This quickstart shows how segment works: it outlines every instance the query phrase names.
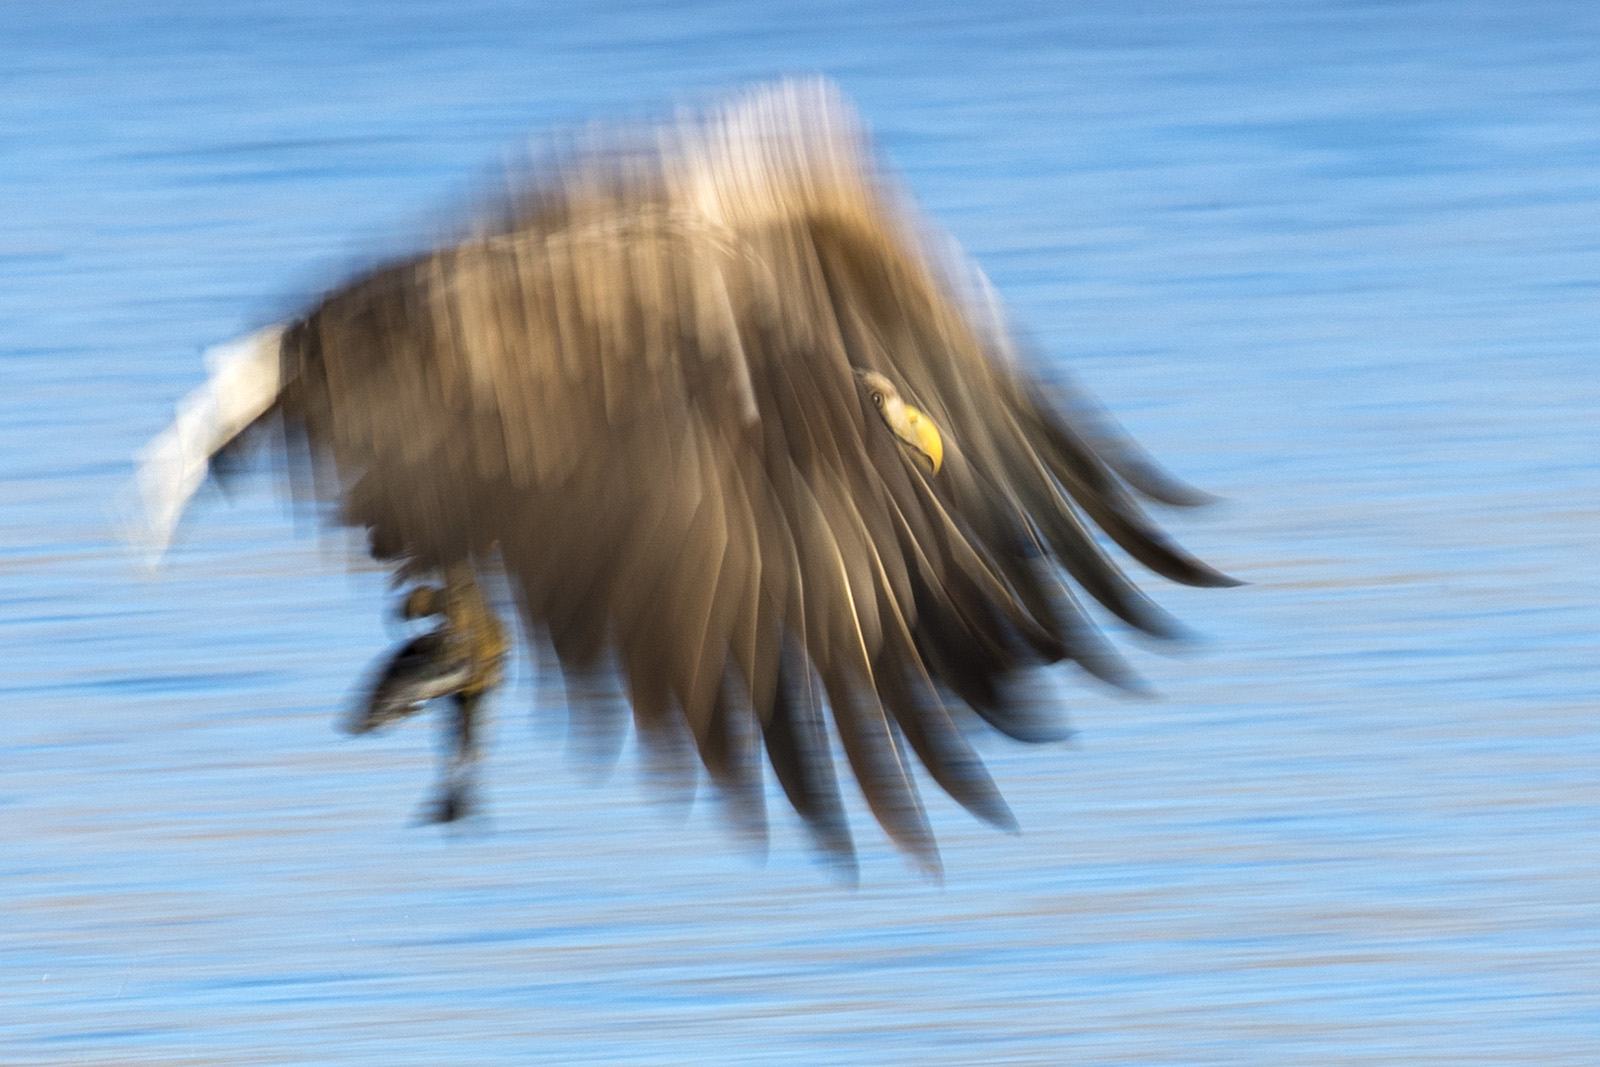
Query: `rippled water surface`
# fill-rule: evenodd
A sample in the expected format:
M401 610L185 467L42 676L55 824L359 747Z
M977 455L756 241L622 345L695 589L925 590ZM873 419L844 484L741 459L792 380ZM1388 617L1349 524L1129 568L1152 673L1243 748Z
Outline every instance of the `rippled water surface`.
M1580 3L873 5L398 3L17 3L0 6L0 507L0 1062L11 1064L988 1064L1600 1064L1600 566L1600 18ZM564 725L528 663L499 704L484 821L456 834L410 824L434 774L430 729L353 742L331 729L360 670L387 645L384 581L278 502L270 476L203 499L161 576L146 578L117 544L113 509L136 450L201 376L199 349L271 319L357 263L426 237L529 131L661 109L685 95L794 71L829 73L856 99L907 186L980 261L1057 372L1066 366L1171 467L1229 502L1172 524L1193 549L1253 584L1233 591L1156 590L1202 637L1181 655L1134 649L1160 700L1121 699L1064 674L1051 678L1079 733L1067 747L983 746L1026 831L1004 837L929 796L948 874L943 886L920 880L856 811L863 885L839 887L782 817L764 863L727 833L708 799L686 810L653 804L629 751L603 786L565 755Z

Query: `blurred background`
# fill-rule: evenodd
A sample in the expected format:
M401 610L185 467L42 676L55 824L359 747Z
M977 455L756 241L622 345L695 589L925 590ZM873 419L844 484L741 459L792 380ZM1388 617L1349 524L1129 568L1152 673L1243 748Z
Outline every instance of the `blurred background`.
M0 523L0 1061L16 1064L988 1064L1575 1064L1600 1062L1600 566L1600 15L1587 3L607 3L99 2L0 5ZM1252 585L1227 592L1148 587L1201 636L1187 651L1132 650L1159 699L1128 700L1064 671L1050 679L1078 732L1072 745L979 742L1025 833L998 835L925 790L948 873L943 886L920 880L854 804L862 887L838 886L777 800L770 856L744 851L705 799L687 811L653 805L629 751L604 785L565 755L564 712L525 659L498 701L482 821L450 833L412 823L435 778L433 721L356 743L333 730L363 669L390 644L385 581L284 505L265 471L228 499L206 490L160 575L146 576L117 540L115 505L140 447L202 377L201 349L274 318L373 257L422 243L533 132L666 110L720 89L787 74L827 74L855 99L899 178L985 269L1038 349L1041 374L1071 372L1171 469L1227 502L1169 520L1187 546Z

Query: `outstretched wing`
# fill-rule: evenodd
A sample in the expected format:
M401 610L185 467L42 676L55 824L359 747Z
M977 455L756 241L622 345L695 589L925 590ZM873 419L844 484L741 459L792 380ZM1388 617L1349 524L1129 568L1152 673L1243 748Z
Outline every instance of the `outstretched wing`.
M571 672L615 662L626 678L638 733L662 759L693 748L753 823L759 824L761 748L790 800L830 851L851 856L823 707L874 815L901 846L932 870L938 854L917 796L911 753L946 791L982 818L1009 827L1012 818L950 711L955 697L1010 735L1037 739L1040 727L1006 700L1005 679L1026 664L1070 658L1098 676L1120 682L1124 670L1058 576L1062 568L1083 591L1132 625L1159 635L1171 626L1098 545L1093 526L1154 572L1191 585L1227 585L1229 580L1175 548L1136 506L1134 492L1180 504L1187 494L1092 419L1075 418L1022 371L999 322L960 267L928 253L907 207L878 181L849 112L826 87L790 85L749 98L723 114L663 130L649 149L573 158L545 173L503 224L435 253L383 269L332 295L284 335L282 415L309 448L321 491L342 500L345 521L370 528L375 554L433 568L468 557L508 573L533 632L546 636ZM878 370L944 431L945 464L933 475L904 449L864 395L855 370Z

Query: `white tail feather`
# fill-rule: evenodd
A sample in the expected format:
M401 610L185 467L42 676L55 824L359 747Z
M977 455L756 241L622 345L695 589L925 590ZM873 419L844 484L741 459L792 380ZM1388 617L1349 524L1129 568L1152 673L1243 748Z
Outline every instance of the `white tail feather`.
M210 458L271 407L282 388L280 350L284 327L278 324L208 350L204 358L211 375L206 383L179 402L175 421L138 454L137 488L143 504L143 520L132 532L132 539L145 552L152 567L160 562L187 504L207 476Z

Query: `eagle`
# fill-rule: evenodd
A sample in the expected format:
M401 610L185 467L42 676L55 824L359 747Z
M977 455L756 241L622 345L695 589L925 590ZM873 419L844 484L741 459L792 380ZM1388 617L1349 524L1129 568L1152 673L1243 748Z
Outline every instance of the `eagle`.
M245 442L274 426L299 488L328 504L336 522L365 532L372 557L393 569L403 618L432 625L383 662L348 727L364 733L445 701L454 740L434 818L447 822L471 810L481 702L500 683L511 640L495 604L514 601L531 648L551 651L567 679L614 678L645 756L694 777L700 764L739 818L764 832L762 769L767 764L822 851L853 872L856 861L834 754L838 747L874 818L914 863L937 876L940 855L917 791L915 764L979 819L1012 831L1016 821L968 740L978 722L1028 742L1060 735L1017 694L1029 669L1066 660L1117 686L1133 677L1091 618L1082 595L1141 632L1171 638L1177 626L1127 578L1113 550L1168 579L1196 587L1237 583L1174 545L1139 502L1192 507L1208 498L1166 474L1080 396L1029 372L990 285L881 172L862 122L831 83L804 80L757 88L667 120L587 132L519 174L514 190L439 248L388 263L335 289L302 314L212 350L210 377L141 456L144 538L159 555L196 488ZM578 700L574 716L607 713Z

